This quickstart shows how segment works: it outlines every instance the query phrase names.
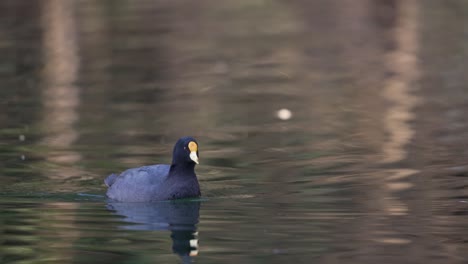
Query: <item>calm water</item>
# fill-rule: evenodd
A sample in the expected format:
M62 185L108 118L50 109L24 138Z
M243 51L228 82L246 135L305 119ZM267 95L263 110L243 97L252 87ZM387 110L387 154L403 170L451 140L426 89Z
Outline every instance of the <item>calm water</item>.
M464 1L412 0L367 1L363 0L265 1L141 1L36 0L32 1L0 1L0 263L424 263L466 263L468 256L468 95L466 67L468 56L468 6ZM104 178L110 173L136 166L170 162L173 143L185 134L195 136L200 144L201 164L196 168L204 196L200 199L146 204L113 203L105 198Z

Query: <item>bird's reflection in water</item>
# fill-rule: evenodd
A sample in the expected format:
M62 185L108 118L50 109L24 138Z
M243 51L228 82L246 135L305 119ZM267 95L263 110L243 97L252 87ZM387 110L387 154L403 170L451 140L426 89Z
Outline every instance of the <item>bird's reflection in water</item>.
M184 262L191 262L191 257L198 255L198 235L196 226L199 220L200 201L184 201L167 201L152 203L131 203L109 202L107 208L124 217L123 221L128 222L128 225L122 225L121 228L129 230L167 230L171 231L171 236L173 243L173 252L181 256Z

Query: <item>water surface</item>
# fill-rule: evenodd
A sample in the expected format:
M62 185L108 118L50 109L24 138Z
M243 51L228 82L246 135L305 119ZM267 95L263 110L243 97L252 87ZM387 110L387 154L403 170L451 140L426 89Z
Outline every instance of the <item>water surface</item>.
M467 149L468 90L464 64L468 57L466 27L468 6L460 1L413 0L365 1L178 1L43 1L2 1L0 9L0 263L168 263L466 263L468 234ZM174 141L185 135L195 136L200 144L201 164L196 168L203 194L200 199L146 204L115 203L106 199L103 179L110 173L137 166L170 162ZM277 115L281 108L291 112L291 116Z

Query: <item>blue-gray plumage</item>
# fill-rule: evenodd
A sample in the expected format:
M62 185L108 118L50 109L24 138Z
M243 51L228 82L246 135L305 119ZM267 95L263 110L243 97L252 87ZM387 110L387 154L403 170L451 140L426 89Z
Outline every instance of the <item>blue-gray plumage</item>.
M195 139L191 137L183 137L177 141L174 147L172 165L167 165L163 164L146 166L129 169L118 175L114 174L109 175L104 181L108 187L107 196L114 200L124 202L146 202L162 200L167 200L183 198L200 197L200 191L199 184L194 169L196 162L198 165L198 145Z

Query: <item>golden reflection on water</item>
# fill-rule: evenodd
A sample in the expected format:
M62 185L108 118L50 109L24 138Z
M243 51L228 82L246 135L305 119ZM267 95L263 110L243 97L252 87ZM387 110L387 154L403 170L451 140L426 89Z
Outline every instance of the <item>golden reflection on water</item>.
M388 141L384 143L383 150L384 154L383 163L391 163L400 161L406 158L407 154L405 150L406 145L410 142L414 134L409 122L415 118L413 110L420 100L417 96L412 94L414 90L419 76L417 56L418 47L417 32L417 8L414 1L407 1L401 9L401 13L400 20L394 32L398 48L390 53L387 57L387 68L395 75L386 81L383 88L383 97L392 104L388 110L385 119L385 126L389 136Z
M55 151L50 152L46 159L53 164L63 164L69 166L64 166L53 173L47 172L48 177L55 177L64 178L78 175L79 171L77 171L70 166L81 159L81 155L77 152L68 150L73 143L77 140L79 136L74 126L79 119L77 109L80 103L79 90L76 84L79 65L78 49L75 28L75 21L73 13L74 9L74 0L47 0L41 2L42 6L42 12L41 21L44 31L43 44L43 54L44 66L41 77L44 107L43 122L43 128L46 135L43 139L42 143Z
M419 47L418 36L419 8L417 0L409 0L397 5L396 10L396 23L392 35L396 44L396 48L390 51L386 57L386 68L394 75L386 80L383 86L382 96L391 104L384 117L384 124L388 137L382 146L383 156L381 163L388 164L399 162L407 158L406 148L411 141L415 133L409 122L416 118L413 110L420 100L414 93L419 76L418 55ZM390 216L403 216L409 214L409 207L397 193L413 188L413 184L408 181L411 176L420 171L412 169L402 168L390 170L383 174L385 179L384 186L386 191L381 202L384 212ZM388 244L409 244L411 240L401 238L392 226L386 235L377 235L377 241Z

